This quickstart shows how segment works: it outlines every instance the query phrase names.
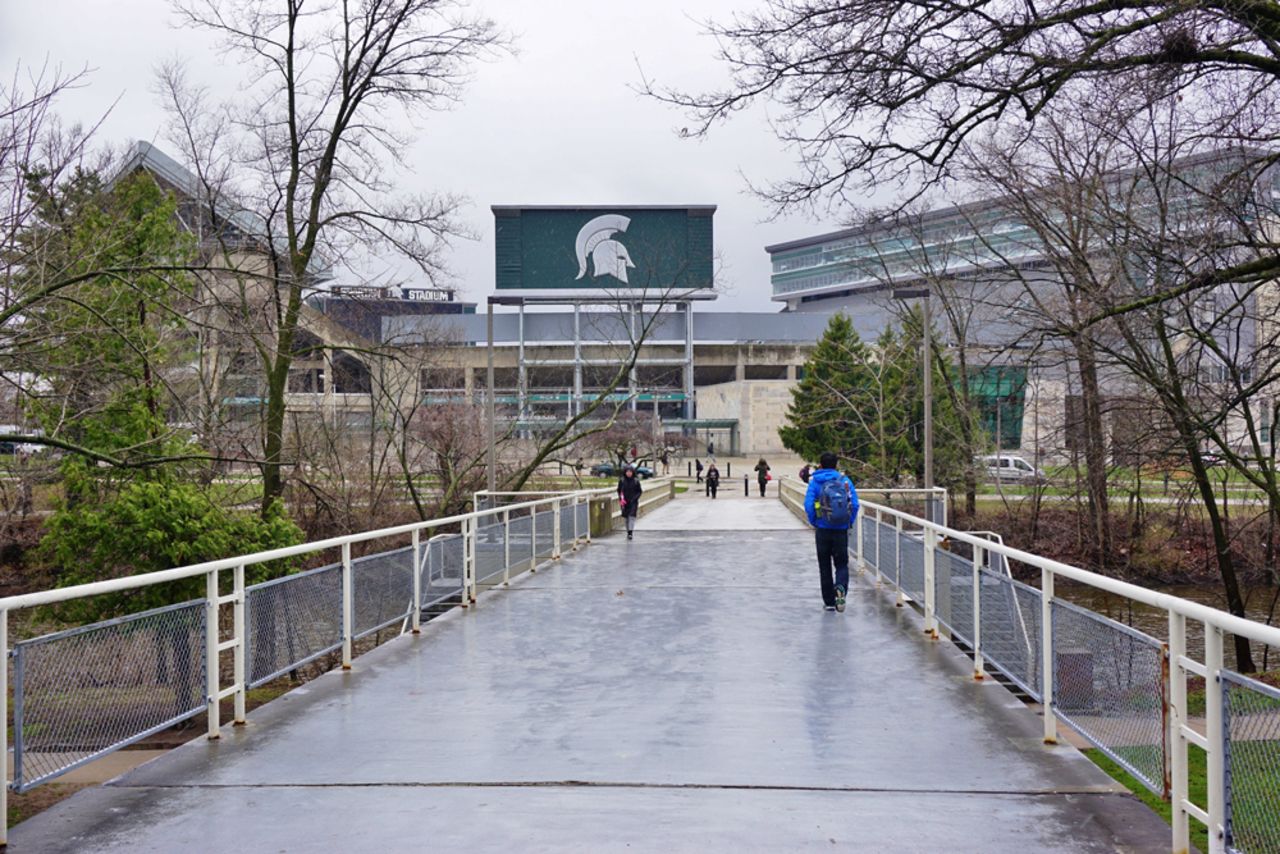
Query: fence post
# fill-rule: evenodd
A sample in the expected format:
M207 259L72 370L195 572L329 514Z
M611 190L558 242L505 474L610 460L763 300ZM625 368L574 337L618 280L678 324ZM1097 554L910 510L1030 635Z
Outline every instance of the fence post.
M477 602L476 577L475 571L476 567L476 551L478 528L476 517L472 516L463 521L464 549L465 585L469 602L473 604Z
M924 529L924 601L925 621L924 632L936 641L939 636L937 629L936 614L935 579L937 534L931 526Z
M350 542L342 544L341 550L342 572L342 670L351 670L352 662L354 624L354 603L353 574Z
M859 518L855 515L853 523L856 528L856 558L858 573L861 575L865 574L866 569L864 551L864 528L863 519Z
M537 547L537 537L536 533L537 525L537 511L536 504L530 508L531 553L530 564L530 572L536 572L536 567L538 562Z
M882 515L881 511L878 507L875 511L875 557L876 579L877 587L881 587L883 583L883 577L881 557L881 538Z
M421 546L420 529L415 528L412 533L413 579L413 600L411 608L411 632L416 635L420 634L421 602L422 598L421 581Z
M579 547L580 532L579 529L577 508L580 502L580 497L576 492L571 499L570 508L570 512L572 516L573 532L573 542L572 551L577 551Z
M245 724L247 711L247 663L246 658L247 636L246 617L247 595L245 580L246 568L242 562L233 569L234 592L233 613L233 629L235 637L235 643L233 655L233 668L235 685L233 726L241 726Z
M553 560L561 560L561 502L559 498L555 498L552 503L553 519L553 551L552 556Z
M503 580L504 586L509 585L511 560L511 553L510 542L511 538L510 519L510 510L503 510L504 542L504 576Z
M1221 628L1206 623L1204 635L1205 667L1207 766L1206 782L1208 791L1208 836L1210 851L1214 854L1225 850L1225 773L1224 750L1224 717L1221 672L1224 663L1223 634Z
M205 644L206 694L207 736L211 740L220 738L220 714L218 696L220 689L219 616L219 602L218 572L214 570L206 573L206 621Z
M8 664L10 656L8 637L8 610L0 610L0 722L8 722ZM0 823L0 845L7 845L7 806L10 778L6 761L0 768L0 816L5 816L6 820ZM7 726L0 726L0 757L8 757L8 730ZM15 731L15 739L21 735Z
M982 680L985 676L984 660L982 650L981 614L981 566L985 558L985 549L975 545L973 549L972 564L972 585L973 619L972 635L974 658L974 680Z
M1042 695L1044 730L1044 744L1057 744L1057 732L1056 717L1053 709L1054 697L1054 661L1052 619L1052 605L1054 598L1054 576L1051 570L1042 567L1041 575L1042 610L1041 617L1041 671ZM1017 607L1016 592L1014 606Z
M894 582L897 589L896 607L904 607L906 598L901 585L901 561L903 529L903 521L901 516L895 516L895 569Z
M1171 610L1168 615L1169 623L1169 642L1170 676L1167 744L1169 748L1172 850L1178 852L1190 851L1189 817L1184 805L1189 796L1187 739L1183 733L1187 707L1187 689L1183 660L1186 655L1186 617Z

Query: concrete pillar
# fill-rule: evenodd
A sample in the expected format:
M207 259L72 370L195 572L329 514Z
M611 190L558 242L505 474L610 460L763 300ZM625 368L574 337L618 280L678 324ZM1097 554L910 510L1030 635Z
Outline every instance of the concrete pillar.
M786 379L793 382L797 380L798 366L794 364L788 364L786 367Z
M475 390L474 373L470 366L466 366L463 371L464 377L464 394L465 400L468 405L475 405Z

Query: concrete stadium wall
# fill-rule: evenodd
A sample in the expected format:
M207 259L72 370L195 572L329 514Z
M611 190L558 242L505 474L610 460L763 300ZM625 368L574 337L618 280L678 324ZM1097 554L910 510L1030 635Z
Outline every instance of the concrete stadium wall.
M796 384L794 380L743 380L700 387L697 391L697 414L700 419L738 419L739 425L740 454L745 455L785 453L777 429L785 423L787 409L792 399L791 390Z

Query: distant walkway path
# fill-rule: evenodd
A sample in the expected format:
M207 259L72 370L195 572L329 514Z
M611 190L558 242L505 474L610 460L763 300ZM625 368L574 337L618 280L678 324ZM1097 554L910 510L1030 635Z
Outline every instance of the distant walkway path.
M259 709L218 743L197 740L98 789L81 792L12 831L12 852L631 851L1099 852L1168 850L1167 827L1072 748L1042 746L1038 719L1002 688L969 679L970 665L951 645L925 640L913 615L866 586L856 588L846 614L824 613L815 587L811 537L771 499L705 500L689 494L642 520L634 543L616 534L480 600L477 608L436 619L416 639L404 638L356 660L354 672L328 674Z
M714 500L706 496L701 484L690 484L690 492L679 494L676 501L666 504L637 521L638 537L646 530L663 531L733 531L802 530L807 527L778 500L774 486L770 484L769 493L764 499L757 494L750 498L743 497L740 482L736 491L721 489Z

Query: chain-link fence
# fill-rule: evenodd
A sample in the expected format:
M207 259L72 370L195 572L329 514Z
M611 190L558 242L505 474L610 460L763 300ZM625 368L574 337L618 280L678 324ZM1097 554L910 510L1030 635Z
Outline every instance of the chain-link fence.
M253 686L260 685L340 648L342 643L342 569L340 563L330 565L251 586L246 591L247 648L246 655L249 683Z
M1280 690L1258 681L1230 671L1222 671L1222 682L1225 736L1226 842L1229 851L1250 854L1280 851Z
M554 550L554 527L555 521L553 511L548 510L536 512L536 533L535 554L536 558L550 558Z
M355 615L355 638L361 638L393 624L408 619L412 613L414 604L414 551L411 546L355 559L352 563L353 604Z
M903 532L899 539L899 559L900 565L899 586L901 590L914 600L923 602L925 597L925 576L924 559L925 547L920 534Z
M464 541L461 534L443 534L431 538L428 543L421 585L422 607L427 608L462 596L464 582Z
M21 792L115 749L139 740L200 713L205 707L205 602L199 601L179 604L21 642L14 646L13 753L15 790Z
M878 526L874 519L868 515L860 513L858 519L858 524L861 525L863 547L862 551L864 563L873 569L879 570L876 545L878 533ZM856 544L856 539L852 539L850 544Z
M952 637L968 644L972 644L973 614L973 569L972 561L960 555L939 548L935 553L935 611L938 621L950 631Z
M512 565L512 571L527 569L534 565L533 541L532 535L533 525L533 516L525 515L511 518L508 536L510 540L510 557Z
M497 584L501 579L507 570L506 557L507 548L506 533L506 526L499 516L493 521L483 521L477 526L475 551L476 561L475 575L478 584Z
M893 526L880 522L877 523L880 570L883 577L897 586L899 581L898 544L899 539L896 530Z
M1157 639L1079 606L1055 599L1052 604L1054 710L1060 717L1158 796L1165 796L1166 714L1165 646Z
M1038 590L997 572L982 568L980 572L981 647L987 664L1000 672L1035 700L1041 699L1041 598Z

